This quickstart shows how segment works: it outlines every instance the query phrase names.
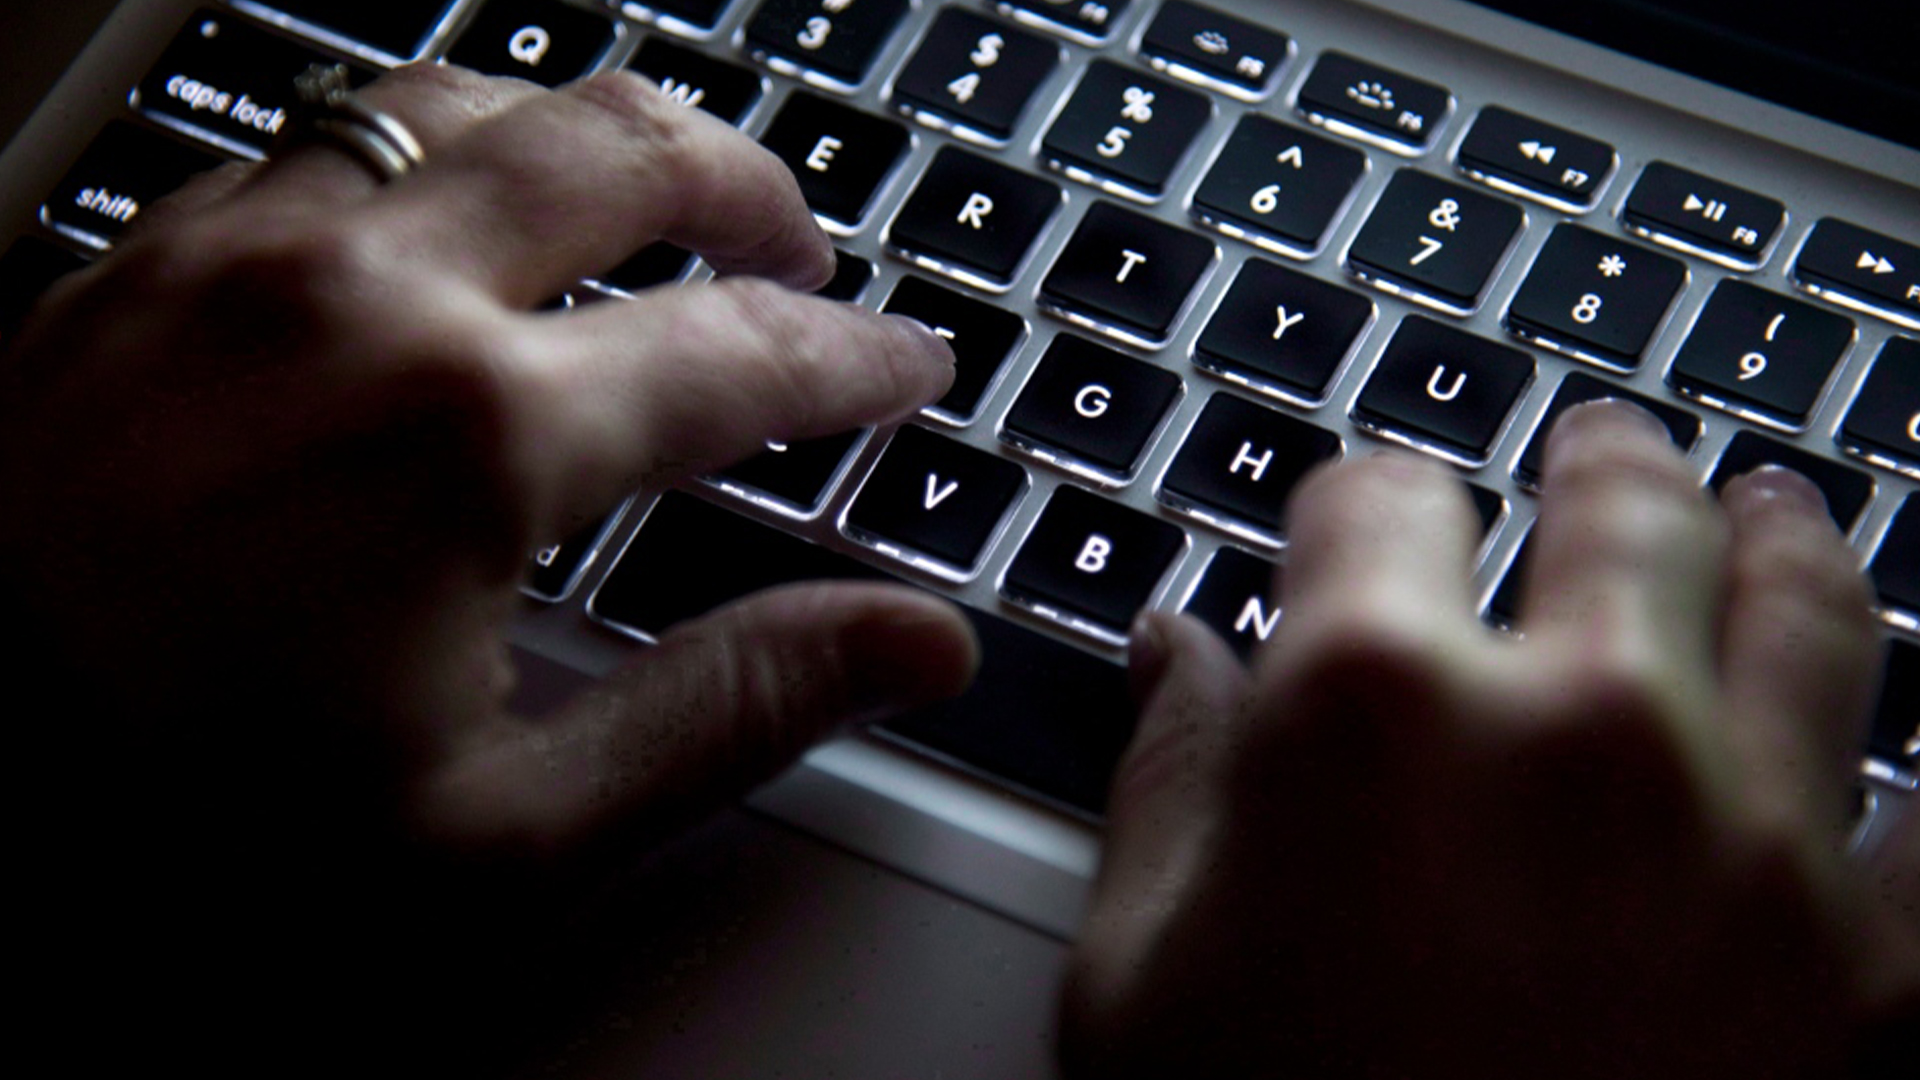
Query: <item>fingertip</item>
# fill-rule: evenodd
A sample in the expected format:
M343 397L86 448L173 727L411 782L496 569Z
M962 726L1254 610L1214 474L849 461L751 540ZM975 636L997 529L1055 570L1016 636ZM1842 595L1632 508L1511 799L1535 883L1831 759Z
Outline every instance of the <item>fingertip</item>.
M1786 512L1830 523L1831 517L1825 495L1817 485L1801 474L1779 465L1765 464L1728 482L1722 490L1721 500L1737 526L1745 525L1776 512Z
M953 604L929 594L903 589L887 589L885 595L848 618L838 630L838 643L848 677L850 709L854 722L866 722L958 696L971 684L981 663L980 645L969 621Z
M1589 456L1603 448L1611 448L1623 443L1655 443L1671 445L1671 435L1665 424L1651 412L1628 400L1616 398L1601 398L1577 404L1567 409L1555 422L1549 436L1544 466L1544 472L1552 473L1564 462Z

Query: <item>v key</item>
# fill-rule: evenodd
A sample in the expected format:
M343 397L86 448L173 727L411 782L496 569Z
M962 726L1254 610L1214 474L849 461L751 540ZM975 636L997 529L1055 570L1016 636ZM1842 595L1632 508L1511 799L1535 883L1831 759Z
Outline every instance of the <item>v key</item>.
M1012 460L965 445L915 425L900 427L846 512L842 527L848 536L931 571L959 580L972 571L1028 483L1024 469Z

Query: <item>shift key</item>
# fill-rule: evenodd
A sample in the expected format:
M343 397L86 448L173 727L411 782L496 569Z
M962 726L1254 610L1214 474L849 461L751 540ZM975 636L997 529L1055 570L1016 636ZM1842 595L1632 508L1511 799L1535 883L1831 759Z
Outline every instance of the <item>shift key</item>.
M1910 328L1920 329L1920 247L1834 218L1821 219L1810 234L1795 263L1794 276L1803 288L1827 300L1881 317Z

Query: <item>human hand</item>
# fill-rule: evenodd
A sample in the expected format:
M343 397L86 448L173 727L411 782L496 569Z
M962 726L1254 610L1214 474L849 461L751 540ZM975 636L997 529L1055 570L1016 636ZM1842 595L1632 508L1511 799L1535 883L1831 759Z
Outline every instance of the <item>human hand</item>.
M1391 455L1335 465L1304 482L1293 503L1280 630L1249 672L1197 622L1157 615L1140 627L1133 664L1146 708L1111 795L1105 857L1063 1005L1065 1059L1073 1076L1838 1076L1873 1034L1920 1018L1920 833L1910 828L1870 867L1844 855L1846 804L1878 657L1864 584L1811 483L1778 469L1735 479L1715 506L1651 419L1627 406L1571 410L1552 435L1518 640L1489 631L1476 617L1469 572L1479 534L1463 491L1439 466Z
M679 630L562 715L526 721L503 708L514 677L501 639L530 550L559 539L630 492L747 456L769 439L802 438L900 418L941 394L953 376L950 350L917 324L790 292L823 284L834 258L784 165L744 136L626 73L594 77L557 93L430 64L395 72L362 92L421 136L427 164L388 185L332 145L302 145L258 168L223 169L148 212L120 250L57 288L0 365L0 594L39 629L35 679L66 673L72 698L34 732L48 803L66 808L50 866L143 868L186 889L166 910L217 954L247 932L327 910L310 952L345 946L382 919L419 929L450 917L443 890L411 912L407 882L456 866L521 867L516 886L467 887L460 908L550 883L584 839L619 824L654 831L737 796L842 722L952 693L969 677L975 649L963 618L944 604L902 589L809 586L760 597ZM566 312L539 312L541 303L659 238L693 249L730 277ZM386 905L363 911L368 888L386 891Z

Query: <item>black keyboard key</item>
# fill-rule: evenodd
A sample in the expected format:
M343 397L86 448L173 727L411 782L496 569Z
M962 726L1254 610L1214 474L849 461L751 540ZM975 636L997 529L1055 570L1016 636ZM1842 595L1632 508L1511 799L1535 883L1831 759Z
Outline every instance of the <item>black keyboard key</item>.
M1885 607L1903 611L1916 620L1920 620L1920 494L1909 493L1902 502L1868 567L1880 602Z
M723 489L759 502L770 496L778 509L805 514L819 508L836 479L843 473L865 433L865 429L790 443L770 442L766 450L721 470L714 479Z
M1268 543L1278 543L1286 501L1297 483L1310 469L1341 454L1341 440L1333 432L1227 393L1216 393L1207 403L1163 477L1158 495L1162 502L1229 531Z
M1868 474L1751 431L1738 431L1722 455L1709 481L1710 488L1718 494L1731 479L1765 465L1778 465L1799 473L1817 485L1825 497L1830 515L1843 533L1850 532L1873 495L1876 483Z
M1910 772L1920 765L1920 645L1894 638L1889 643L1875 716L1870 729L1868 754Z
M1661 161L1646 166L1622 210L1621 221L1627 228L1660 242L1736 268L1754 268L1762 262L1769 245L1786 221L1786 210L1780 201Z
M1348 250L1348 268L1359 277L1386 290L1458 314L1471 313L1525 223L1525 215L1518 206L1455 183L1413 170L1401 170L1392 178Z
M848 508L842 525L848 536L946 577L958 579L973 571L1027 485L1026 471L1017 463L958 442L911 424L898 430Z
M733 0L625 0L620 6L623 12L634 18L651 17L660 24L683 33L699 34L714 29Z
M931 126L950 128L996 143L1006 141L1033 95L1060 63L1059 45L963 9L947 8L939 13L912 58L893 83L892 101Z
M857 226L877 191L908 149L909 135L903 126L810 93L796 91L788 97L761 139L762 144L779 156L794 174L811 209L847 229Z
M1020 315L920 278L910 276L902 278L881 310L917 320L947 341L956 358L956 377L947 394L927 409L937 418L961 424L971 421L1027 332L1026 324Z
M1920 475L1920 340L1897 337L1889 339L1882 347L1842 425L1838 438L1844 447L1878 463Z
M1103 201L1090 207L1044 280L1039 296L1040 306L1070 320L1147 348L1162 344L1201 279L1218 256L1214 244L1203 237Z
M1509 307L1506 320L1509 330L1525 338L1620 371L1636 367L1687 281L1689 272L1683 262L1622 241L1611 235L1564 222L1554 228Z
M1337 51L1323 54L1298 93L1296 107L1313 122L1337 133L1378 144L1400 153L1416 153L1430 146L1452 107L1452 95L1446 88Z
M1111 485L1130 480L1138 460L1164 422L1170 408L1182 392L1181 380L1171 372L1070 334L1059 334L1052 342L1002 423L1001 438L1055 464Z
M1150 603L1168 569L1187 544L1185 535L1178 527L1068 484L1057 488L1004 575L1000 592L1013 602L1108 641L1118 644L1135 614Z
M1681 392L1718 407L1796 427L1804 425L1830 375L1853 342L1856 330L1845 316L1769 292L1744 281L1728 279L1718 283L1668 371L1668 382Z
M1374 317L1374 303L1367 297L1261 259L1247 259L1195 344L1193 362L1209 370L1310 403L1323 402L1338 369Z
M843 89L856 86L864 80L873 63L909 9L911 0L764 0L744 29L745 42L756 57L779 69L785 69Z
M1480 522L1483 541L1490 536L1494 528L1509 510L1506 498L1493 490L1469 481L1466 485L1475 512Z
M1133 712L1123 668L1008 620L967 609L981 646L981 665L972 686L958 698L892 720L875 733L920 747L1082 812L1099 812L1115 765L1130 736ZM593 615L605 623L651 637L727 603L774 586L809 580L896 580L852 558L676 491L661 496L589 604ZM700 568L700 572L661 572L663 568Z
M1215 87L1249 101L1263 95L1291 52L1291 42L1285 34L1182 0L1164 2L1140 41L1140 52L1157 68L1179 77Z
M1152 199L1162 194L1176 166L1211 116L1212 104L1204 95L1107 60L1094 60L1043 139L1042 150L1048 165L1074 178L1132 198Z
M601 284L622 292L633 293L677 281L685 271L692 258L691 253L674 245L662 241L650 244L637 252L619 266L597 276L595 280Z
M592 566L625 506L619 507L586 523L563 542L540 549L533 554L522 591L535 598L549 602L559 602L568 598Z
M1794 264L1794 277L1804 288L1828 300L1862 310L1913 329L1920 329L1920 247L1834 218L1821 219L1808 237Z
M1119 22L1127 9L1130 0L998 0L997 7L1019 21L1049 29L1085 43L1096 43L1105 39Z
M1124 669L1017 623L965 608L981 646L981 665L972 685L957 698L884 723L875 733L936 754L1042 799L1084 814L1098 814L1105 805L1108 786L1120 755L1131 738L1135 706L1129 695Z
M57 280L86 266L89 260L69 249L35 235L27 234L18 238L0 258L0 344L10 341L38 300Z
M1529 197L1570 212L1589 210L1617 164L1617 154L1611 144L1494 105L1481 109L1458 149L1455 160L1463 172L1498 189Z
M1346 207L1368 166L1364 152L1251 112L1242 117L1193 196L1192 213L1199 220L1252 243L1298 257L1308 257L1319 250L1332 223Z
M337 62L308 45L275 34L225 11L204 7L190 18L136 88L131 103L159 121L209 138L236 152L264 156L287 125L289 114L298 105L293 82L313 64ZM360 85L372 79L373 72L350 66L351 80Z
M943 146L891 223L886 241L911 261L993 291L1004 291L1015 277L1040 234L1064 202L1064 193L1051 182L955 147Z
M853 302L858 300L875 277L875 269L871 261L836 249L836 267L832 278L824 285L814 291L814 295L827 299L843 302Z
M1217 551L1181 606L1183 612L1197 618L1213 629L1244 661L1250 658L1255 648L1269 640L1279 624L1281 614L1278 583L1279 568L1275 564L1237 548L1223 547Z
M106 248L119 239L143 207L176 190L197 174L219 165L224 160L209 151L127 121L110 121L53 191L39 213L44 224L91 247Z
M643 42L626 66L657 83L665 93L682 104L699 108L729 123L738 125L763 93L762 77L754 71L711 57L663 37L655 36Z
M725 510L685 492L668 491L655 503L588 604L591 613L605 623L653 638L677 624L766 588L808 580L876 580L882 573L851 558Z
M1483 465L1522 393L1533 380L1536 368L1532 357L1522 350L1502 345L1418 315L1404 318L1357 398L1352 416L1359 425L1416 446L1433 448L1451 459L1470 465Z
M416 59L446 20L457 0L256 0L263 6L278 10L345 43L359 43L393 63Z
M554 88L591 73L620 38L620 24L605 15L554 0L488 0L448 52L448 62L487 74L514 77Z
M1630 402L1650 412L1665 425L1674 444L1683 454L1690 453L1702 433L1703 425L1699 418L1666 402L1654 399L1576 370L1568 374L1557 389L1513 471L1516 481L1529 488L1537 488L1540 482L1546 445L1554 424L1565 411L1577 404L1610 398Z

